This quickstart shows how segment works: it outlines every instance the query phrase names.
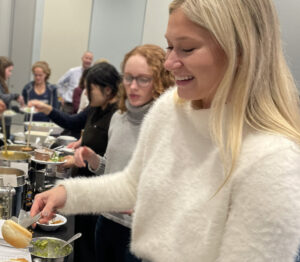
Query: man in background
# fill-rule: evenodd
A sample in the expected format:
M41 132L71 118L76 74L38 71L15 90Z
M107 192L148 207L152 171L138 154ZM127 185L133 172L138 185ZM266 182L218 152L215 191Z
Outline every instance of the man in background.
M93 53L86 51L83 55L81 59L82 61L82 65L80 66L69 69L59 80L57 84L58 89L58 93L61 99L62 106L62 110L67 113L72 114L73 112L73 100L72 102L73 93L74 89L79 86L79 81L83 71L91 66L93 61Z

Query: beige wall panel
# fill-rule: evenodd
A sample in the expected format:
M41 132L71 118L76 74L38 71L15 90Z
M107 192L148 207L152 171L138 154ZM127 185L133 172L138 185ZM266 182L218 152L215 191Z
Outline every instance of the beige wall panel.
M149 43L158 45L163 48L167 48L167 43L164 36L167 28L168 18L169 16L168 11L168 7L172 0L147 0L147 7L145 17L144 30L143 39L142 43L145 44Z
M40 59L48 62L52 70L52 74L50 80L51 83L56 83L59 78L70 68L81 64L81 57L84 51L86 51L88 47L88 43L90 27L92 0L50 0L45 1L44 12L43 29L41 47L41 54Z

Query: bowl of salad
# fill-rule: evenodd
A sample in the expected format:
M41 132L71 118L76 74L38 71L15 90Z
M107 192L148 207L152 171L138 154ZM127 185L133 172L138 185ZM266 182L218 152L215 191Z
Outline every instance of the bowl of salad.
M71 244L69 244L63 248L60 248L67 242L63 240L58 238L50 237L36 237L38 238L33 238L32 243L31 241L32 247L30 247L30 251L33 261L37 258L41 261L54 262L62 262L73 252L73 248Z

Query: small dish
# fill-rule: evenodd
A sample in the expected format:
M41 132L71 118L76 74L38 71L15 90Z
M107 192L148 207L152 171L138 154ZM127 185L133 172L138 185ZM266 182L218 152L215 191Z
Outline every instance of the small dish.
M31 113L31 107L25 106L26 107L21 107L20 110L21 112L29 114ZM33 114L38 113L35 109L33 112Z
M47 231L52 231L56 230L63 225L67 223L67 218L62 215L58 214L56 214L56 215L53 219L48 222L48 224L40 224L38 221L37 224L42 230Z
M34 152L34 156L35 160L45 161L49 161L54 152L53 150L46 148L38 148L40 149L35 149Z

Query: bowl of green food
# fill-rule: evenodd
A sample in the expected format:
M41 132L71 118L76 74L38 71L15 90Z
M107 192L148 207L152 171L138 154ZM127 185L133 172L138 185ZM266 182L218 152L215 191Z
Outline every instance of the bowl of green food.
M33 238L31 243L33 247L30 247L30 251L32 258L33 261L52 262L60 262L67 261L68 256L73 252L73 248L71 244L69 244L63 248L61 248L66 242L64 240L52 237L36 237L38 238Z

